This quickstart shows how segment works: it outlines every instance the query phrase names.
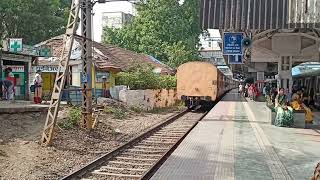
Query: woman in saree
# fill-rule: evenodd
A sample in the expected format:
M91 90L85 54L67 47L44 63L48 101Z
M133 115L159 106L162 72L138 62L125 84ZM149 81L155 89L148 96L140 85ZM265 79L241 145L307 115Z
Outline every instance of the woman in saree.
M293 118L293 109L289 106L287 106L287 98L285 94L284 93L284 88L280 88L279 91L279 92L275 99L275 108L276 112L277 112L275 121L275 125L281 127L291 127L293 124L294 123Z
M302 93L303 92L299 91L292 96L292 100L291 105L294 110L305 110L305 122L311 124L313 123L313 114L310 108L307 107L302 101L301 95Z

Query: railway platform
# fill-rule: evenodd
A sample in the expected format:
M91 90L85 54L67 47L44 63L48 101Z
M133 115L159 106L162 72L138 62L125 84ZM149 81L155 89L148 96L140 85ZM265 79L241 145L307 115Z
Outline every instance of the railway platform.
M0 101L0 114L11 114L29 112L36 112L47 111L49 107L49 105L43 104L33 104L33 102L29 101L17 101L13 102L7 101Z
M308 129L284 128L273 126L265 119L266 112L264 103L252 102L248 102L235 91L227 93L224 97L190 133L153 176L151 180L214 180L255 180L259 179L264 180L275 179L279 180L286 179L294 179L298 180L309 179L313 174L314 169L316 165L320 160L320 130L316 129Z

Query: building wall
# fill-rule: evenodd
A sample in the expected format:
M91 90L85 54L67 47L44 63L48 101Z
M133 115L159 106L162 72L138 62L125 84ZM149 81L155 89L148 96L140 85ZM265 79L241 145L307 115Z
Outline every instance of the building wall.
M104 12L102 15L102 27L106 27L105 26L109 27L118 28L122 28L122 27L130 22L131 22L133 16L131 14L127 14L122 12Z
M122 90L119 92L119 96L120 100L121 101L127 104L128 106L133 107L138 107L142 109L147 111L151 110L155 108L169 107L172 106L178 102L177 94L176 90L170 90L163 89L159 90Z

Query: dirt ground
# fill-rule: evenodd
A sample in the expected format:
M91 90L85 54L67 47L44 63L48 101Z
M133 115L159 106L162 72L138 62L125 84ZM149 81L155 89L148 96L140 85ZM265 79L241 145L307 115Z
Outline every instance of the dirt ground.
M90 132L81 129L77 127L70 129L57 128L57 130L52 147L44 147L38 144L40 139L45 120L46 114L42 113L8 114L0 114L0 180L29 179L27 180L56 179L65 175L79 168L105 153L126 142L143 131L157 124L176 113L178 109L174 108L163 112L154 114L150 113L137 113L130 111L125 119L121 120L117 120L110 114L103 114L99 116L97 125L94 131ZM67 116L68 109L65 109L60 115L60 119Z

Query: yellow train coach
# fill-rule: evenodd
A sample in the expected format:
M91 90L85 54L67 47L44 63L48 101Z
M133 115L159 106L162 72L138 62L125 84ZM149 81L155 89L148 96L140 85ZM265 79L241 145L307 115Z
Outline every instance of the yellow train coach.
M238 83L234 80L225 76L214 64L207 62L195 61L183 64L178 67L176 77L177 75L177 92L179 97L184 101L186 106L190 108L197 107L198 105L207 106L211 106L225 93L231 89L237 87Z

